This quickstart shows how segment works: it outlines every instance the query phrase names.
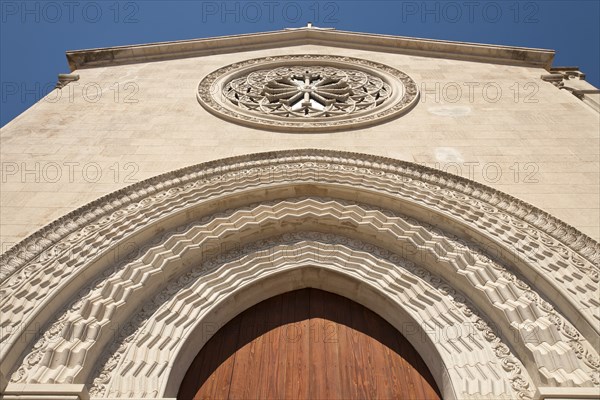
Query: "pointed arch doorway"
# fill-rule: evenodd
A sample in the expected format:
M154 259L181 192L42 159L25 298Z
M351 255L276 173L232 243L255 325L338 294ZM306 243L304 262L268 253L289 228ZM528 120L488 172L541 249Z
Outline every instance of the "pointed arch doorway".
M197 355L185 376L178 394L179 400L202 399L409 399L441 399L440 393L426 365L417 352L403 336L381 317L363 306L344 297L317 289L308 288L285 293L266 300L244 311L216 332Z

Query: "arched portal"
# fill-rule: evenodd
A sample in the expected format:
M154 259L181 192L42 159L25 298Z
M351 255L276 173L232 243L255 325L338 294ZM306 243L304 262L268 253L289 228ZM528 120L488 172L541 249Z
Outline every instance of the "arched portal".
M175 398L186 372L207 341L200 333L207 322L222 326L252 305L289 291L311 287L342 295L376 312L402 334L422 356L444 398L531 399L548 388L582 388L595 395L600 382L598 293L600 244L542 211L483 185L413 164L369 155L317 150L296 150L243 156L201 164L150 179L100 199L52 223L4 254L0 260L0 386L8 394L22 393L23 384L53 400L72 383L72 393L88 390L91 398Z
M307 398L348 399L389 399L393 398L414 399L441 399L440 393L432 376L423 360L411 344L385 320L367 308L342 296L312 288L308 288L285 293L266 300L244 311L216 332L195 358L182 383L178 396L180 400L212 398L229 399L270 398L303 399Z

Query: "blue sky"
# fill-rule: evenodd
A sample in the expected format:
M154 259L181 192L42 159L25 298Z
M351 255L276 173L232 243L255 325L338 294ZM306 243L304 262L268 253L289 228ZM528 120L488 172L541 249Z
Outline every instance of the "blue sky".
M59 73L69 72L64 52L71 50L265 31L302 26L311 21L317 26L346 30L438 39L555 49L557 53L554 66L579 66L587 75L587 80L596 86L600 86L600 0L570 1L340 1L279 1L275 0L245 1L92 1L80 0L36 1L14 1L0 0L0 36L1 109L0 122L2 126L32 105L53 87Z

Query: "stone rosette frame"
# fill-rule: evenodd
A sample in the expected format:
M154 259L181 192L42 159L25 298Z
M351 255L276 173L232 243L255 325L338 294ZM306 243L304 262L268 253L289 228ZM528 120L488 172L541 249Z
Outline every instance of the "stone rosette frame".
M416 83L405 73L389 66L372 61L356 58L331 55L284 55L245 60L220 68L204 77L198 87L197 98L201 105L211 113L226 120L255 128L291 132L312 133L356 129L384 122L407 113L418 103L419 93ZM388 99L379 106L372 109L340 116L305 118L289 118L247 110L234 105L223 93L223 88L237 78L247 75L255 71L297 66L338 68L342 70L358 70L381 79L390 87L392 92Z
M0 278L2 343L0 348L2 388L8 400L35 396L40 399L95 398L174 398L190 363L209 338L237 314L269 297L308 286L340 294L375 311L407 338L424 359L445 399L545 399L557 394L594 399L600 389L599 332L599 244L582 233L529 204L475 182L407 162L361 154L319 150L295 150L248 155L205 163L159 176L111 194L69 214L22 241L2 256Z

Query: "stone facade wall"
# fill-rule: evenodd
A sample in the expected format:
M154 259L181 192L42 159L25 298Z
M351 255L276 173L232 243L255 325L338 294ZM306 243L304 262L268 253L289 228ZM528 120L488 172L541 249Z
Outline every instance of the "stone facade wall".
M470 178L528 202L559 218L595 239L599 239L599 115L568 92L540 79L543 69L305 45L247 52L78 70L80 80L50 94L1 130L2 149L1 238L3 252L19 241L68 212L127 185L156 175L202 162L230 156L274 150L313 148L349 151L384 156L434 167ZM406 115L392 121L359 130L316 134L298 134L262 131L224 121L206 111L196 100L199 80L215 69L244 59L287 54L333 54L373 60L396 68L410 75L418 84L421 95L418 105Z

